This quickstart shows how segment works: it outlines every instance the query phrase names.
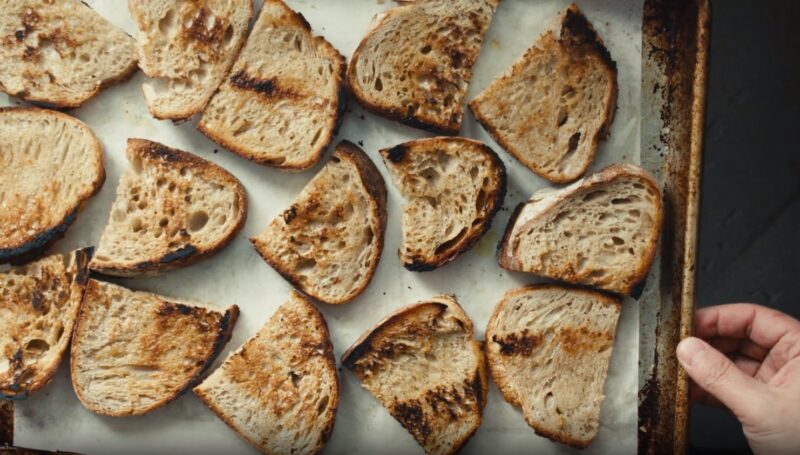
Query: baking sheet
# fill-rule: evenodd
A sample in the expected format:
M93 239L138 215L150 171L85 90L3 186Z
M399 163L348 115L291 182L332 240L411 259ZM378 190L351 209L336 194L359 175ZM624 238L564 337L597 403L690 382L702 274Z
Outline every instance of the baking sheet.
M196 120L177 125L150 117L140 89L145 77L139 72L130 81L107 90L71 114L86 122L104 143L108 178L100 194L91 200L64 237L52 250L61 252L96 243L105 225L119 178L127 164L123 154L127 137L143 137L191 152L222 165L240 179L248 190L250 213L244 229L228 248L205 262L158 277L117 281L129 287L222 305L237 304L242 311L232 339L212 368L258 329L287 297L291 287L260 259L247 240L284 209L321 166L300 174L287 174L250 163L216 145L195 130ZM455 293L482 337L492 309L506 290L537 281L524 274L505 272L496 264L495 248L514 206L548 183L518 164L493 141L468 112L460 134L486 142L495 149L508 167L509 189L503 208L490 230L471 252L439 270L425 273L406 272L396 256L400 237L401 201L376 150L430 134L365 113L352 99L337 140L346 139L361 144L385 177L389 194L389 218L384 253L373 282L360 297L343 307L320 306L329 324L337 360L357 337L392 310L441 293ZM15 405L15 443L20 446L94 453L255 453L251 448L190 393L163 408L141 417L112 418L95 415L82 407L72 391L66 360L50 386ZM601 144L591 171L615 162L640 163L641 0L586 0L577 2L603 38L619 68L619 100L609 142ZM624 305L609 372L598 437L584 453L632 453L636 446L637 412L638 304L630 299ZM329 453L423 453L413 439L345 369L340 374L341 399L335 429L325 451ZM497 11L470 84L468 100L475 96L509 65L551 24L559 11L569 5L567 0L503 0ZM539 437L526 425L520 412L506 403L492 383L482 425L462 453L564 453L572 450ZM324 35L348 59L367 30L373 15L396 5L391 1L369 0L287 1L288 5L303 13L316 33ZM93 8L129 33L136 34L124 0L88 0ZM0 105L14 105L20 102L0 94Z

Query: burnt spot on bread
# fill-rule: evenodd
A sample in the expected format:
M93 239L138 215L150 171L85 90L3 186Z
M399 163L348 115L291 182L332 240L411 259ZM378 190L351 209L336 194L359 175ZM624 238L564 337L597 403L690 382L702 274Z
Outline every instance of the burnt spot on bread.
M404 262L403 265L407 270L415 272L423 272L435 270L440 264L432 264L428 262L424 259L419 257L414 257L408 262Z
M408 151L408 147L402 144L393 147L387 150L385 155L390 162L394 163L398 163L402 162L405 158Z
M61 223L37 235L20 246L14 246L7 248L0 248L0 263L8 262L15 265L29 262L37 258L42 254L57 240L64 236L65 232L75 220L77 216L77 209L75 209L63 219Z
M616 64L592 25L577 7L571 7L566 10L562 24L562 29L560 41L564 44L570 46L590 46L613 71L617 71Z
M289 208L282 213L282 217L284 221L287 225L289 224L296 218L297 214L297 208L293 203Z
M194 246L189 244L182 247L163 256L159 261L160 264L167 264L185 259L197 253L198 249Z
M298 12L295 11L295 18L299 21L301 26L307 31L311 32L311 27L309 23L302 13Z
M226 26L225 21L221 18L216 16L206 8L201 7L195 14L195 16L191 21L189 26L183 29L183 33L185 37L196 42L210 45L209 49L215 53L220 51L213 45L224 41L224 36L226 32Z
M535 348L542 344L543 339L541 335L530 334L529 330L525 329L520 334L512 333L506 335L502 337L495 335L492 337L492 341L500 346L500 354L508 356L515 355L530 356Z
M183 315L189 315L195 313L200 313L202 312L200 308L187 305L175 302L163 301L158 310L158 314L161 316L169 316L178 314Z
M405 428L414 436L417 441L426 441L431 433L431 427L427 420L419 401L415 400L409 400L409 401L396 403L391 411L392 414L401 424Z
M229 80L232 86L240 89L253 91L268 99L281 98L301 99L306 97L304 95L286 86L283 86L277 82L276 78L260 79L248 75L243 69L233 74Z
M40 289L37 288L32 291L30 303L34 310L38 312L42 312L44 300L44 296Z
M89 274L89 264L94 253L94 247L89 247L76 251L75 256L75 260L76 274L74 278L74 282L82 286L88 282Z

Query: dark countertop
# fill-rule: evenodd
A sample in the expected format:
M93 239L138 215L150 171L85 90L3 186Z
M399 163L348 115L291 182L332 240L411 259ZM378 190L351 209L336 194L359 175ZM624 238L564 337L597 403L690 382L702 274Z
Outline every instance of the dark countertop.
M800 2L795 0L712 0L712 28L701 206L697 287L698 306L705 306L730 302L753 302L776 308L800 319L800 137L800 32ZM697 406L692 409L691 442L697 448L748 448L737 421L725 411Z

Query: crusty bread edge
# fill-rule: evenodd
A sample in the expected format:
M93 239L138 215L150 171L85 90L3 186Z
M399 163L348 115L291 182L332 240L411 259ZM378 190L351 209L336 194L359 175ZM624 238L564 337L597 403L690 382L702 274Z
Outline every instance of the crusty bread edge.
M319 319L324 332L325 344L324 350L328 366L334 377L333 397L329 397L329 406L333 406L332 418L323 432L323 439L313 453L315 454L320 453L332 434L338 410L339 400L339 380L333 352L333 347L327 322L322 314L316 307L311 300L302 293L296 290L292 290L293 296L304 303ZM246 441L253 447L263 453L269 453L266 449L240 431L234 423L230 416L225 413L225 411L218 407L205 392L199 389L201 384L197 384L192 390L195 395L218 417L230 428ZM232 356L239 352L243 348L244 344L228 356L225 361Z
M401 308L389 314L358 338L345 352L341 358L341 364L358 376L354 369L355 363L367 353L373 349L372 344L378 339L383 336L383 332L391 325L407 317L413 317L415 313L428 306L436 306L442 314L449 308L453 309L460 317L465 329L470 336L473 352L478 359L477 373L478 377L473 379L473 389L480 387L478 405L479 410L477 422L468 434L454 444L451 454L457 453L469 440L481 425L483 418L483 411L486 405L489 388L486 357L483 343L474 339L474 329L472 321L452 294L448 294L430 298Z
M348 90L361 106L373 114L392 120L397 121L405 125L443 135L457 135L463 122L454 128L448 125L422 120L414 115L409 115L398 108L386 106L371 101L366 97L354 72L356 62L361 58L361 54L368 40L393 16L407 8L417 8L410 1L389 10L376 18L367 34L363 37L351 58L347 70L347 86ZM467 109L462 105L462 114Z
M487 203L491 205L484 220L476 229L470 229L471 233L463 238L455 245L446 251L434 256L430 261L417 257L404 257L402 249L398 250L398 254L403 265L407 270L419 272L431 271L452 261L471 249L490 228L496 214L502 207L507 189L507 174L504 164L497 154L488 145L475 140L459 137L434 137L409 141L390 148L380 150L381 155L388 168L388 161L395 163L403 160L407 149L419 145L423 146L441 141L459 141L474 146L490 159L493 176L499 183L493 187L493 191L487 193Z
M100 191L106 179L106 174L104 166L104 159L103 146L92 130L84 123L78 119L58 111L33 107L1 107L0 116L6 113L38 116L39 115L51 115L63 121L72 123L85 132L92 140L94 146L95 156L93 162L96 166L97 177L92 184L91 190L78 197L77 203L67 211L67 215L58 222L42 229L35 237L27 242L0 249L0 263L9 262L13 264L20 264L29 262L39 257L54 243L63 236L68 228L75 220L78 214L88 201Z
M485 92L478 95L467 104L476 119L495 141L521 164L539 176L554 183L561 184L573 182L582 176L593 162L600 140L606 139L610 133L610 129L616 110L618 95L618 73L616 64L611 57L602 40L591 24L573 2L562 14L560 22L563 28L567 19L577 17L584 27L581 33L586 33L594 36L593 45L603 65L612 76L610 89L606 93L606 109L602 125L593 137L588 157L581 168L573 174L565 175L559 175L546 172L525 158L525 154L508 142L492 124L488 116L483 113L480 108L480 103ZM535 42L522 56L511 65L510 69L524 61L535 45ZM503 73L495 81L507 75ZM555 33L550 30L544 33ZM494 82L486 90L490 90Z
M646 278L654 259L662 227L663 213L663 205L659 185L653 176L639 166L628 164L614 164L586 177L584 181L570 191L559 194L553 199L547 202L548 206L544 209L533 219L528 221L528 224L548 214L563 201L567 200L575 193L593 187L609 183L618 178L629 176L638 177L656 193L656 208L653 223L653 236L646 253L633 275L634 277L626 288L622 289L601 288L582 283L568 281L560 277L535 274L541 276L575 284L591 287L624 295L633 295L641 286ZM522 271L510 250L511 236L518 218L522 210L531 201L526 201L517 206L508 223L504 234L498 246L498 262L501 267L510 271ZM570 187L566 187L557 191L562 191Z
M76 299L72 313L67 315L63 335L65 339L58 351L52 363L43 367L44 374L36 381L32 383L24 390L19 393L8 394L0 389L0 399L9 399L14 400L26 398L33 393L47 386L52 380L65 355L67 350L71 343L72 329L76 325L78 316L83 300L83 295L88 281L89 271L88 265L94 250L92 246L71 251L65 259L70 267L67 271L74 273L70 287L70 300ZM11 388L20 388L19 384L15 381Z
M75 394L85 408L97 414L112 417L121 417L142 415L164 406L180 397L196 383L210 367L230 339L239 315L239 308L235 304L223 309L214 307L210 308L203 306L193 307L191 302L181 302L165 296L142 291L131 291L139 293L147 294L160 301L172 303L180 307L199 308L222 313L222 317L218 326L216 326L217 334L211 352L197 372L188 378L185 383L178 388L176 392L158 402L146 407L122 413L108 412L101 408L94 407L85 400L82 388L78 386L77 375L77 369L74 354L70 359L70 376ZM70 350L75 352L82 328L84 312L86 311L86 306L82 305L76 322L74 326ZM93 279L88 281L87 285L101 282Z
M290 8L284 2L284 7L293 13L296 21L307 30L316 44L325 48L337 61L338 68L336 85L337 85L334 117L326 138L321 141L315 152L306 160L298 163L276 164L273 159L261 158L259 154L233 141L229 141L205 126L202 120L196 125L199 131L213 141L221 145L228 150L246 159L261 165L277 168L289 172L301 172L310 168L318 163L338 133L343 122L347 103L347 92L345 83L347 64L345 59L337 49L321 36L314 36L310 25L302 14Z
M243 38L236 49L232 50L233 56L229 65L221 71L224 74L219 83L208 97L203 101L190 106L182 111L176 112L171 115L167 115L160 111L156 111L154 107L147 101L148 110L153 118L160 120L170 120L174 123L181 123L190 119L205 109L209 102L226 78L228 73L235 63L242 48L247 40L254 13L254 9L253 0L247 0L248 16ZM136 43L137 49L137 56L141 49L137 38ZM149 82L153 78L143 71ZM144 84L141 89L144 94ZM138 31L138 24L135 25Z
M554 289L587 294L609 305L614 305L621 309L622 303L620 298L604 292L568 284L533 284L507 291L495 307L490 318L485 332L486 340L486 357L489 372L505 401L519 409L522 405L517 399L516 394L506 380L504 375L499 372L498 368L499 359L489 347L501 310L506 306L511 298L530 291ZM550 431L529 418L523 411L523 416L526 422L537 434L550 440L581 449L588 447L594 439L584 440L572 438L564 433ZM608 366L607 362L605 375L607 376Z
M108 262L100 262L94 258L91 264L91 270L102 274L122 277L151 276L188 266L214 255L227 246L244 226L248 213L248 201L245 188L239 180L222 166L185 151L172 148L156 142L144 139L130 138L128 142L128 150L135 154L168 161L173 165L185 165L205 170L207 176L214 177L218 181L233 188L238 200L239 210L237 214L238 218L225 237L221 238L219 242L211 247L202 250L190 244L152 260L132 264L114 265L114 261Z
M376 166L360 148L347 140L342 140L336 147L331 159L346 159L355 165L363 187L367 192L372 203L372 209L377 211L377 226L373 226L375 233L375 260L365 275L362 286L343 298L337 300L325 299L305 287L299 279L278 260L272 257L257 237L251 237L250 240L258 254L277 272L294 287L313 299L326 304L337 305L345 304L351 301L361 294L371 282L381 258L384 244L385 231L387 223L387 193L385 183Z

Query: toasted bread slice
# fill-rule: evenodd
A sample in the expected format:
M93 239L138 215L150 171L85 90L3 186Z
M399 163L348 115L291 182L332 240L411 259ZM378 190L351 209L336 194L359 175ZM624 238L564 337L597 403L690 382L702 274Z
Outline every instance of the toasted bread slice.
M67 348L83 297L88 275L88 265L92 252L91 248L74 251L65 257L59 254L50 256L0 275L0 328L0 384L0 398L24 398L48 384L59 366Z
M71 345L71 378L76 395L87 409L99 414L111 416L124 416L145 414L174 400L193 385L211 364L229 340L239 312L237 305L221 309L197 303L165 297L150 293L133 291L120 286L91 279L88 284Z
M99 191L105 180L102 145L87 125L72 117L55 111L33 108L0 108L0 208L0 262L23 262L34 258L64 234L75 219L79 210L85 202Z
M362 383L417 441L427 454L452 454L457 452L479 427L487 397L488 385L482 344L474 339L473 324L453 296L440 296L404 308L390 315L363 336L343 355L342 364L353 371Z
M530 200L518 206L508 225L499 249L499 263L505 269L532 273L572 283L587 285L625 295L637 294L652 264L661 227L662 215L661 198L657 182L644 170L634 165L618 164L606 168L559 190L546 190L535 193Z
M618 88L616 65L599 36L574 3L561 16L560 33L549 31L542 35L508 71L468 104L477 119L499 144L524 165L539 175L553 182L562 183L573 181L584 173L592 161L600 139L606 139L615 112Z
M143 92L152 115L159 119L185 120L202 111L232 65L245 41L249 24L253 14L253 0L209 0L197 1L169 0L129 0L129 9L139 31L138 43L139 65L148 77L154 79L142 85Z
M189 153L167 147L161 144L141 139L128 139L127 155L131 165L121 178L108 224L101 237L97 251L91 263L91 269L108 275L125 276L150 275L186 266L214 254L228 244L243 226L247 215L247 197L243 186L234 176L219 166Z
M198 128L209 137L234 152L257 163L294 171L304 170L317 163L334 137L343 118L347 98L344 89L345 59L324 38L313 36L310 26L303 16L289 8L280 0L266 0L251 33L229 76L212 99L204 112Z
M400 260L406 268L413 271L432 270L447 263L472 247L489 228L496 213L501 207L506 190L506 175L503 163L489 147L479 142L463 138L438 137L411 141L380 152L396 186L406 200L403 210L403 242L399 251Z
M306 186L289 208L274 219L265 231L250 240L262 258L295 287L312 297L328 304L344 304L358 296L370 282L380 259L383 246L387 216L385 182L376 167L363 151L350 142L342 141L337 146L330 160Z
M420 0L395 8L375 18L372 28L353 54L347 73L348 86L355 97L365 108L375 113L401 122L408 125L444 134L458 134L463 118L467 87L484 38L499 0L456 0L444 2L436 0Z
M540 435L561 443L584 449L591 443L599 429L600 409L604 396L603 390L615 337L616 328L621 308L621 302L600 292L554 285L538 285L508 291L496 307L486 330L486 350L490 373L507 402L522 409L526 422Z
M331 434L335 421L339 398L338 383L332 345L324 317L310 301L295 291L287 302L281 305L265 325L241 347L227 358L223 365L194 389L195 394L228 425L264 454L314 454L320 452Z
M16 0L4 2L0 17L0 28L3 38L0 48L0 90L28 101L58 108L76 108L95 95L103 88L129 78L136 70L137 57L134 40L79 0L46 1L42 0Z

